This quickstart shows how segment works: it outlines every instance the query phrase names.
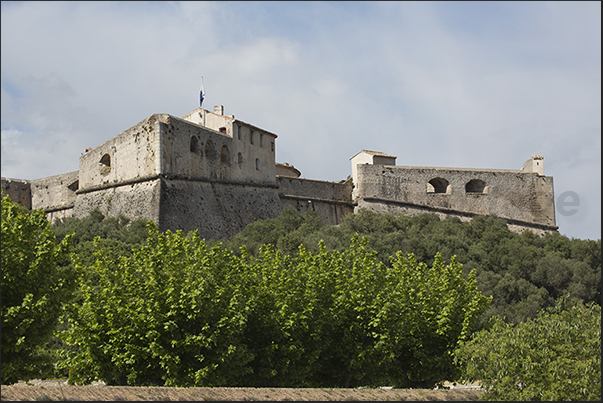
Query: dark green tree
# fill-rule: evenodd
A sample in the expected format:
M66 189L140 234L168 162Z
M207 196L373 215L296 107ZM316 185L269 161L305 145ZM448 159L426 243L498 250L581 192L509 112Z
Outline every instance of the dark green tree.
M48 349L53 333L56 328L63 304L69 300L75 287L75 273L69 257L71 234L66 234L61 242L57 241L43 210L28 211L10 200L8 196L3 196L2 201L1 236L1 266L2 270L1 287L1 370L2 384L9 384L34 378L43 378L52 373L54 358Z
M115 217L105 217L98 209L94 209L90 214L82 218L70 217L57 220L52 224L52 228L59 241L67 234L73 234L72 241L72 252L76 254L83 263L91 264L94 260L94 238L99 237L99 242L104 246L107 253L111 253L117 256L124 255L130 255L133 249L138 248L143 245L147 237L147 220L143 219L131 220L122 215Z

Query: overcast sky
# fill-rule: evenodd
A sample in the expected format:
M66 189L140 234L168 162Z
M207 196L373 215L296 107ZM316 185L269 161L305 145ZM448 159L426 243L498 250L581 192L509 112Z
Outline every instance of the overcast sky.
M532 154L543 154L545 174L554 177L557 225L564 236L585 239L601 239L601 2L588 2L176 2L1 2L1 168L3 177L34 179L78 170L78 158L87 147L95 147L156 112L179 117L198 107L202 75L206 94L203 107L213 111L213 105L224 105L225 113L277 134L276 162L287 162L299 169L305 178L338 181L351 175L350 158L364 148L397 156L397 165L509 169L519 169Z

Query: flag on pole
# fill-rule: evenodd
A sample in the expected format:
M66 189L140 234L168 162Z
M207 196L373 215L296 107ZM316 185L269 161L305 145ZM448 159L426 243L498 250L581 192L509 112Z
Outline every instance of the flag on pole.
M200 107L202 107L202 103L205 97L205 93L203 83L203 77L201 77L202 79L201 87L200 92Z

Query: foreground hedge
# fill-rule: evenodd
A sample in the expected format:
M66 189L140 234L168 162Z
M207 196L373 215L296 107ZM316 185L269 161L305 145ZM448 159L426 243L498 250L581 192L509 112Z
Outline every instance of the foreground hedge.
M301 247L296 255L287 255L271 246L263 246L258 257L252 257L243 249L240 257L218 244L209 247L195 232L160 233L150 223L147 244L129 256L115 257L98 242L93 265L77 262L76 267L81 274L80 298L67 309L65 320L68 326L62 337L71 348L66 350L60 367L68 369L70 383L85 384L97 379L116 385L345 387L366 385L429 386L453 377L456 370L451 353L459 342L468 339L475 327L477 318L487 307L490 300L477 291L474 272L464 279L461 266L452 258L448 265L437 254L431 267L416 261L413 255L396 254L390 268L380 262L365 240L354 237L348 249L342 252L327 251L322 243L317 253L311 253Z

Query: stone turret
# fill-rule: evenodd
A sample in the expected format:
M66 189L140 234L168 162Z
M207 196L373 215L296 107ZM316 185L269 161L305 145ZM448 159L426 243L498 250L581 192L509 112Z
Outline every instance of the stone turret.
M541 155L531 155L531 158L526 161L523 165L521 171L534 172L541 176L545 175L544 174L544 168L543 161L544 157Z
M383 165L390 165L395 166L397 157L392 155L386 154L382 152L366 150L362 150L350 158L351 163L352 167L352 180L355 186L352 195L354 199L356 198L358 189L356 185L358 182L358 171L357 166L360 164Z

